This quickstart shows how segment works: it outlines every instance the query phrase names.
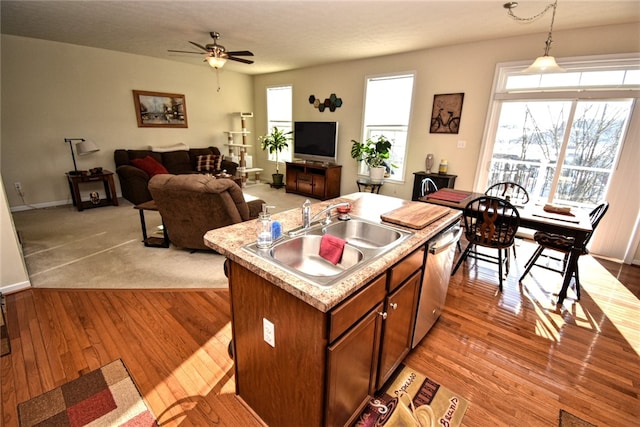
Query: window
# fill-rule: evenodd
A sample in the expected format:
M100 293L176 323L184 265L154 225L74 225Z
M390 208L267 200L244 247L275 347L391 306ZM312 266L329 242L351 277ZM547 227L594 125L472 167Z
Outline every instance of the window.
M392 144L390 159L390 165L386 165L389 176L384 179L391 181L403 181L405 172L404 160L406 156L407 146L407 138L414 80L415 76L412 74L372 77L366 79L363 141L369 138L376 138L383 134ZM366 164L360 162L358 173L362 175L368 175L368 170Z
M267 133L270 133L275 126L286 133L293 129L292 122L292 86L281 86L277 87L267 87ZM280 162L291 162L293 147L291 141L286 148L277 155ZM272 161L276 160L276 153L268 153L268 160Z
M479 171L477 183L484 183L479 190L501 181L514 181L525 187L534 201L556 203L590 209L606 198L610 179L615 170L640 84L638 60L622 58L618 60L600 60L576 62L562 65L569 70L565 73L537 75L523 75L518 72L525 67L505 66L499 68L494 93L493 111L486 134L483 164L490 164L488 171Z

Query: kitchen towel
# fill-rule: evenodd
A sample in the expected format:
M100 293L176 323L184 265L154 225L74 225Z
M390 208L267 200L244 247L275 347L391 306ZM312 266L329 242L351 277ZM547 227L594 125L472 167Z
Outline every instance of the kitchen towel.
M321 239L319 251L319 254L322 258L326 259L335 265L339 263L342 257L343 252L346 241L338 237L328 234L324 234Z

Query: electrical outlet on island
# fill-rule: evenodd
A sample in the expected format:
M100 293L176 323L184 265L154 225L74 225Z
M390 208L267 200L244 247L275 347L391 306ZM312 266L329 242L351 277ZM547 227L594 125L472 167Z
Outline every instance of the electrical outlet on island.
M275 348L275 328L274 324L265 318L263 318L263 335L264 341L268 343L270 345Z

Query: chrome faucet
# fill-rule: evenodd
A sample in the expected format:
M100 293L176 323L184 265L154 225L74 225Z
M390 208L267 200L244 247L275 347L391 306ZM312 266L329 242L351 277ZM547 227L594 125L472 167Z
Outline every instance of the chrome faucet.
M302 226L296 229L289 231L288 234L292 237L302 233L308 229L316 220L323 215L326 215L324 220L320 221L323 225L327 225L331 223L331 212L334 208L343 207L349 207L351 203L347 202L342 202L330 205L311 217L310 212L311 214L310 203L304 202L302 209Z
M347 202L342 202L330 205L312 217L309 224L310 226L314 221L314 220L321 216L322 214L326 214L325 220L321 222L323 225L327 225L332 222L331 221L331 212L334 208L343 207L349 207L351 203Z

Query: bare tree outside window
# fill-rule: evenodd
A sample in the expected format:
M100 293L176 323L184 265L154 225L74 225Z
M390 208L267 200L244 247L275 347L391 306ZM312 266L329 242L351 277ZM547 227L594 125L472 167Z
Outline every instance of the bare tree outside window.
M631 106L631 99L610 101L521 101L504 103L499 122L487 186L503 181L513 181L523 185L534 199L547 201L556 181L553 202L588 207L595 205L604 198L609 180L619 153ZM570 126L569 137L564 141L566 126ZM558 162L562 157L562 163L559 168Z

